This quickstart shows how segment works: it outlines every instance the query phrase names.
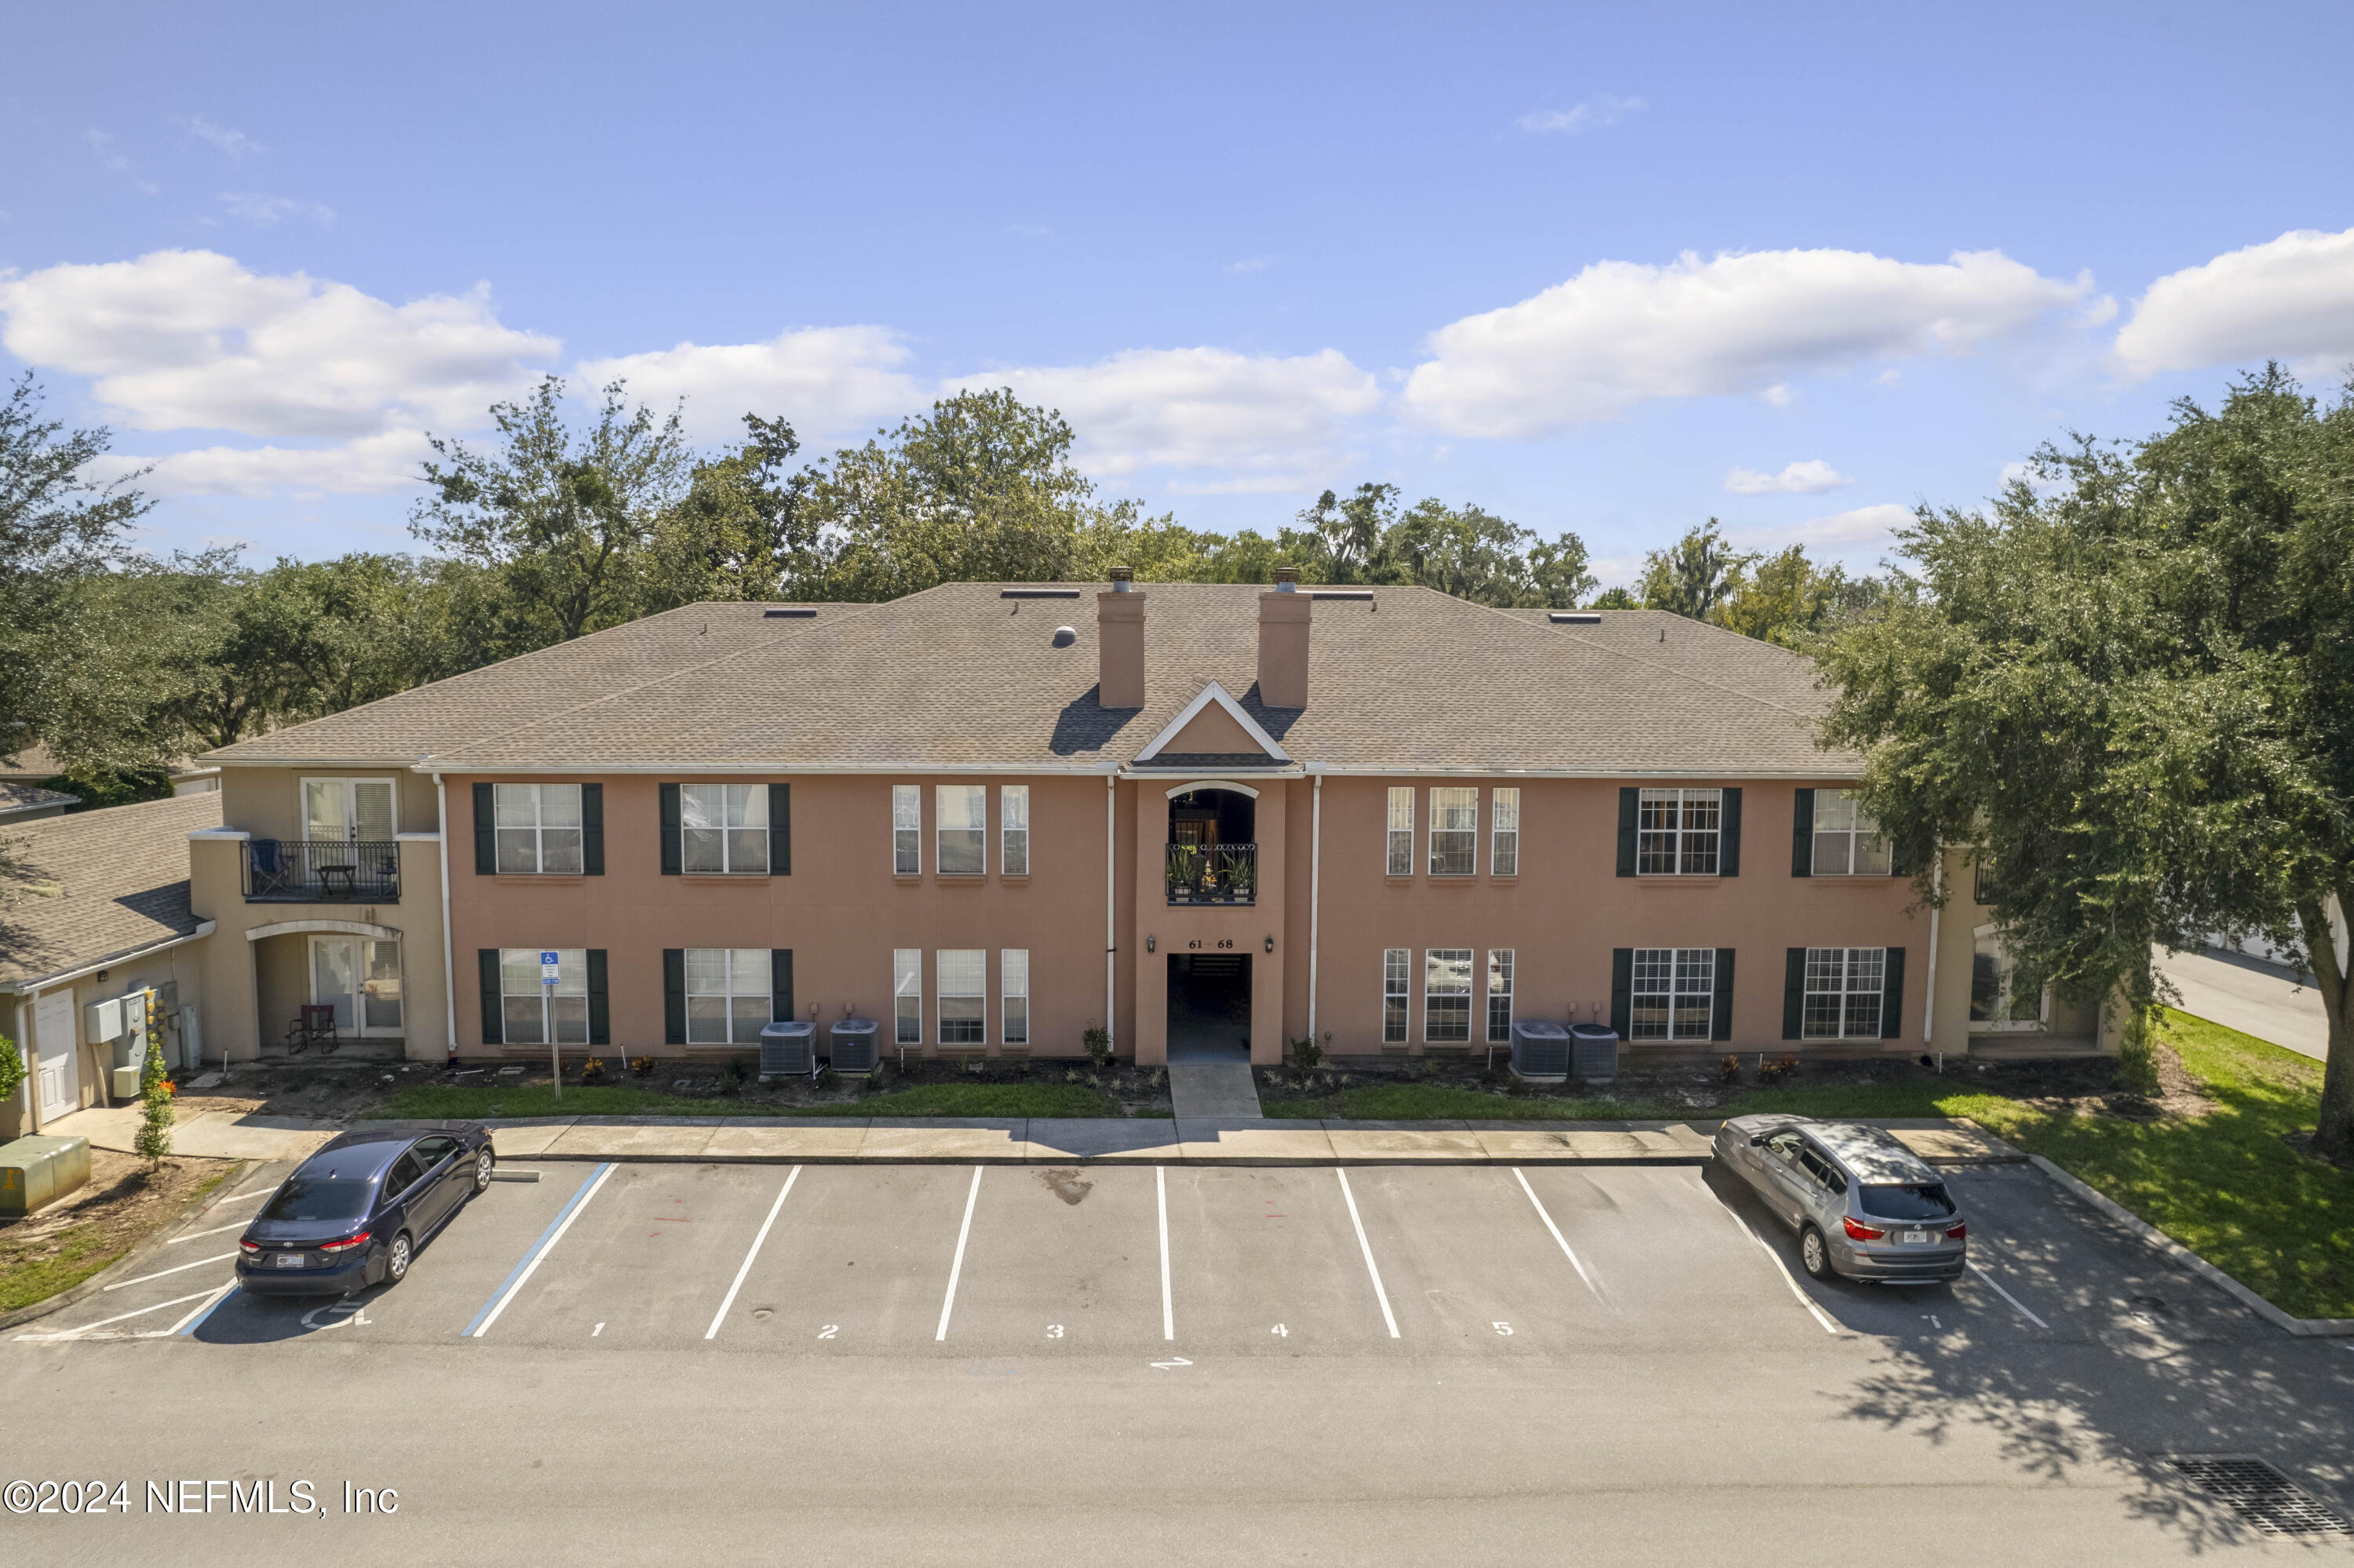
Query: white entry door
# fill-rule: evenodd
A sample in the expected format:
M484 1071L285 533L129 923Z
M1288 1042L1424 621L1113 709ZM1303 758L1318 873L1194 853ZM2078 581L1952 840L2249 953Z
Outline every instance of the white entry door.
M46 994L36 1002L35 1025L38 1052L37 1084L43 1122L80 1110L76 1012L70 990Z
M398 941L341 936L313 936L311 940L312 1001L334 1007L337 1033L367 1036L397 1036L402 1033L402 979Z

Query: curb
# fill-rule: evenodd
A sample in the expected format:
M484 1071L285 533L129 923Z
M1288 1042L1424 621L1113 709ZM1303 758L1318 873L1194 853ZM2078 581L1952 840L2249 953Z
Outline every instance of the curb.
M2057 1184L2112 1219L2154 1250L2189 1267L2285 1332L2299 1337L2354 1337L2354 1319L2305 1319L2294 1317L2225 1272L2041 1155L2030 1155L2029 1161Z
M184 1206L180 1213L158 1227L149 1239L75 1286L48 1298L0 1315L0 1332L39 1319L103 1290L116 1277L150 1260L180 1230L191 1221L211 1212L230 1192L253 1162L242 1160L228 1161L233 1168L204 1195Z

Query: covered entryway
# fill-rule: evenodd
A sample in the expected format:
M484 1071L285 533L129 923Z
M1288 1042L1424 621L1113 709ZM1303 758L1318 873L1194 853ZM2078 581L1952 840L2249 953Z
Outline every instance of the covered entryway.
M1174 954L1168 957L1168 1060L1172 1063L1220 1061L1248 1062L1252 994L1250 955L1244 953L1206 951Z

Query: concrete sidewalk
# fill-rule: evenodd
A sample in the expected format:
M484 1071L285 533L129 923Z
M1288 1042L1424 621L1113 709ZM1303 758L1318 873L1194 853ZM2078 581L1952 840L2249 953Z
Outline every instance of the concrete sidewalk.
M341 1122L216 1110L175 1123L171 1149L175 1156L264 1160L302 1160L346 1128ZM135 1105L87 1108L46 1123L44 1136L85 1137L93 1148L134 1154L142 1107Z
M1119 1163L1294 1166L1437 1163L1490 1164L1696 1165L1708 1162L1715 1122L1384 1122L1204 1117L1166 1119L1000 1118L542 1118L493 1122L495 1148L504 1160L626 1160L678 1162L1049 1164ZM2020 1163L2027 1157L1968 1122L1882 1119L1924 1158L1939 1164Z

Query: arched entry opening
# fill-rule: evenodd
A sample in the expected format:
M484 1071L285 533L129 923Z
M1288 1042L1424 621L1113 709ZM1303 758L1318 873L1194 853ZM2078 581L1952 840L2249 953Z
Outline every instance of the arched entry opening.
M1172 905L1197 904L1248 905L1255 903L1257 882L1257 846L1255 832L1256 792L1237 785L1203 784L1170 791L1167 860L1168 902Z

